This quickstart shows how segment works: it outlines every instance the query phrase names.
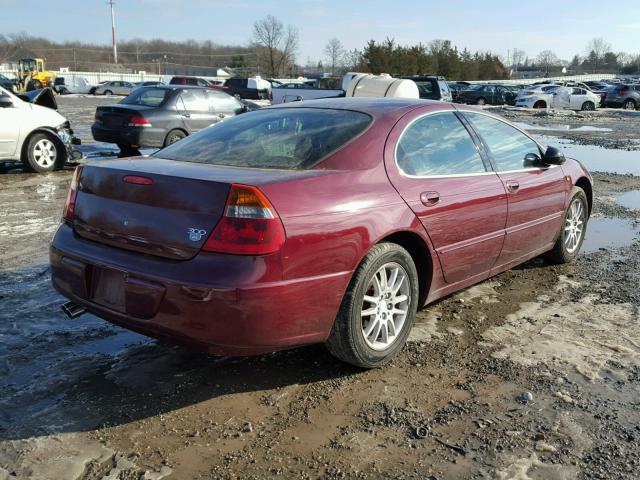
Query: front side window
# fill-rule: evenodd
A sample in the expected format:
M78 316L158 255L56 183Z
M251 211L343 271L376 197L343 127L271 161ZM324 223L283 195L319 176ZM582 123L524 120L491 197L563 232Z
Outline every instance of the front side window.
M397 145L396 154L397 165L404 174L415 176L460 175L482 173L486 171L482 160L475 144L466 129L453 112L447 112L425 116L412 123L404 132Z
M534 154L540 157L541 153L537 144L531 139L520 131L504 122L489 116L477 113L465 112L465 116L470 120L482 138L489 149L494 159L498 171L501 172L524 169L532 166L524 158L529 154Z
M184 108L187 112L191 111L200 112L205 112L209 111L209 103L204 94L202 90L188 89L190 90L184 90L180 95Z
M309 108L279 108L256 111L234 117L214 125L184 139L160 151L156 155L161 158L173 160L217 165L259 168L292 169L310 169L320 160L341 147L361 133L372 123L370 115L355 111Z

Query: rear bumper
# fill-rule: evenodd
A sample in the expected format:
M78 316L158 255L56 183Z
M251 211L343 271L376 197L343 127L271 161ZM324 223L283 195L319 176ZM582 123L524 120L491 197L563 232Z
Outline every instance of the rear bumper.
M94 123L91 128L93 138L97 141L142 148L147 147L152 147L159 148L163 146L167 132L165 129L150 127L121 127L118 129L108 129Z
M350 276L349 272L329 276L273 281L266 272L275 258L223 255L202 253L187 261L174 261L110 247L81 238L66 224L62 224L53 239L50 251L53 287L62 294L103 319L140 333L214 354L231 355L254 355L324 341L330 332ZM123 302L119 307L111 308L96 293L98 279L104 270L121 272L125 278Z

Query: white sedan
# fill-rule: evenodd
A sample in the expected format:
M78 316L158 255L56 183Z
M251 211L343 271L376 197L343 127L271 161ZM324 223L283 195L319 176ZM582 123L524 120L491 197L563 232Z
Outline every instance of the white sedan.
M575 110L582 110L591 111L596 109L600 102L600 97L587 89L578 87L568 87L558 86L542 92L528 92L529 94L517 98L516 102L516 106L530 108L561 108Z
M26 167L36 172L48 172L63 166L71 152L73 139L68 120L53 109L57 106L54 98L49 89L31 92L35 102L41 101L51 108L37 104L25 101L0 86L0 161L10 161L21 160Z

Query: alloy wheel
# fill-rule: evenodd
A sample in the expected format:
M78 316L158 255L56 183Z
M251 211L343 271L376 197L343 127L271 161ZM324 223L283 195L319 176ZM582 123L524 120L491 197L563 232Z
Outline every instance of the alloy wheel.
M564 233L564 241L565 247L568 253L571 254L575 252L579 246L583 236L586 218L586 211L581 200L579 199L574 199L569 208L569 210L565 220Z
M389 348L399 336L405 324L411 301L411 288L407 272L399 263L389 262L379 268L370 280L362 301L361 316L362 321L361 328L362 334L367 345L374 350L379 351Z
M36 143L33 148L33 158L37 164L41 167L46 168L53 166L56 161L57 157L57 149L54 143L50 139L43 138Z

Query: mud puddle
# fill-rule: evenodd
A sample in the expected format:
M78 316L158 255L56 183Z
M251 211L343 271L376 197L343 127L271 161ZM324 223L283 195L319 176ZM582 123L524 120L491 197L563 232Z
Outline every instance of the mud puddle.
M591 253L605 249L609 250L629 246L639 237L640 231L640 222L625 219L601 217L591 218L588 224L587 231L581 250L584 253Z
M611 128L593 126L589 125L552 124L548 124L546 125L524 122L515 121L514 124L525 130L545 131L572 132L612 132Z
M563 152L568 157L574 158L580 161L591 171L598 171L610 173L640 175L640 151L631 151L615 149L609 149L601 147L589 145L580 145L575 143L571 140L562 138L537 135L536 137L544 144L558 146Z
M632 191L626 192L621 195L617 198L617 202L624 207L630 209L640 209L640 190L634 190Z

